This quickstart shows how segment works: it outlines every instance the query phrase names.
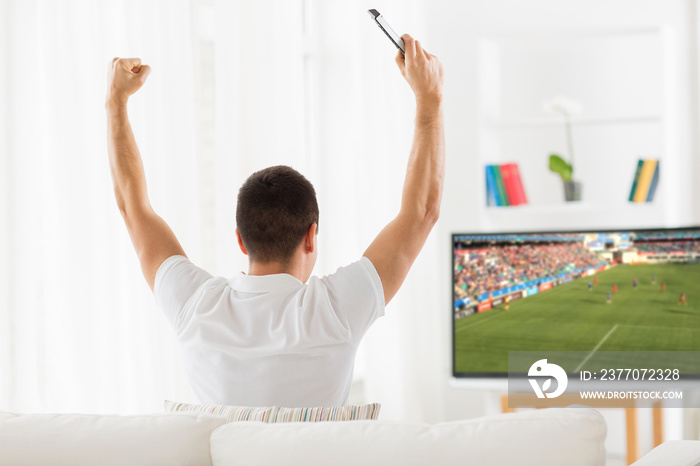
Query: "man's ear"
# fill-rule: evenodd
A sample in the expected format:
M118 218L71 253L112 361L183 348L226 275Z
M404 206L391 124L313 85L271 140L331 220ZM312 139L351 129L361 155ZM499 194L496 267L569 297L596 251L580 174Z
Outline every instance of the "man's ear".
M244 244L241 236L237 228L236 227L235 232L237 239L238 244L240 249L243 253L244 255L248 255L248 252Z
M309 228L305 236L305 252L310 253L315 252L317 245L317 229L318 225L314 222Z

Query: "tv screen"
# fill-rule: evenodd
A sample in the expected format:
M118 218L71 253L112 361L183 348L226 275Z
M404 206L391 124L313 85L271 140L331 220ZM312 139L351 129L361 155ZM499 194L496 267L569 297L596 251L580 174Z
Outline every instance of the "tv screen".
M458 377L506 377L508 370L508 351L700 351L700 227L670 229L597 231L593 230L514 233L452 234L453 280L453 376Z

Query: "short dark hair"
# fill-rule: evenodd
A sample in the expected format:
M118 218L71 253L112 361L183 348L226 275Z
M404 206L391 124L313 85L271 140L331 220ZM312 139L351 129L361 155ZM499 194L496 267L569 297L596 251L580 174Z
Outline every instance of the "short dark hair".
M288 263L310 227L314 223L318 224L319 210L314 187L302 174L290 167L281 165L267 168L253 173L245 182L239 190L236 214L237 227L250 259L262 263L278 262Z

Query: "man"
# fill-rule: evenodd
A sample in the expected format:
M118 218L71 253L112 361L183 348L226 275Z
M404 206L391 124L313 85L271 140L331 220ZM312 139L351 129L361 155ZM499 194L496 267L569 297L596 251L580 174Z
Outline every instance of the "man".
M109 158L117 203L138 255L144 277L177 334L190 382L201 403L253 406L333 406L347 404L357 346L368 327L384 313L384 307L398 291L438 217L444 176L444 136L442 110L442 67L438 59L424 50L418 41L405 34L405 57L399 52L396 58L400 71L414 92L417 110L413 145L411 150L399 214L379 234L358 261L322 278L310 277L317 257L318 208L313 186L299 173L288 167L272 167L253 174L243 185L238 195L236 235L241 251L249 257L249 272L228 280L212 276L190 262L170 227L150 207L141 158L127 117L128 98L143 85L151 70L138 59L114 59L111 66L106 104L108 119Z

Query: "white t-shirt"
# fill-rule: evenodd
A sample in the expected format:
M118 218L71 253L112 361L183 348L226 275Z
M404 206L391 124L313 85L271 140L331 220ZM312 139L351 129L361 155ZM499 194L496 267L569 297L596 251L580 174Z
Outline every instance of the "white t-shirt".
M163 262L156 274L154 292L157 302L176 331L189 380L201 403L211 405L308 407L346 405L351 383L356 350L361 339L371 324L384 313L384 297L381 281L371 261L365 257L322 278L311 277L306 285L290 274L258 276L239 275L231 279L213 276L192 264L185 256L172 256Z

